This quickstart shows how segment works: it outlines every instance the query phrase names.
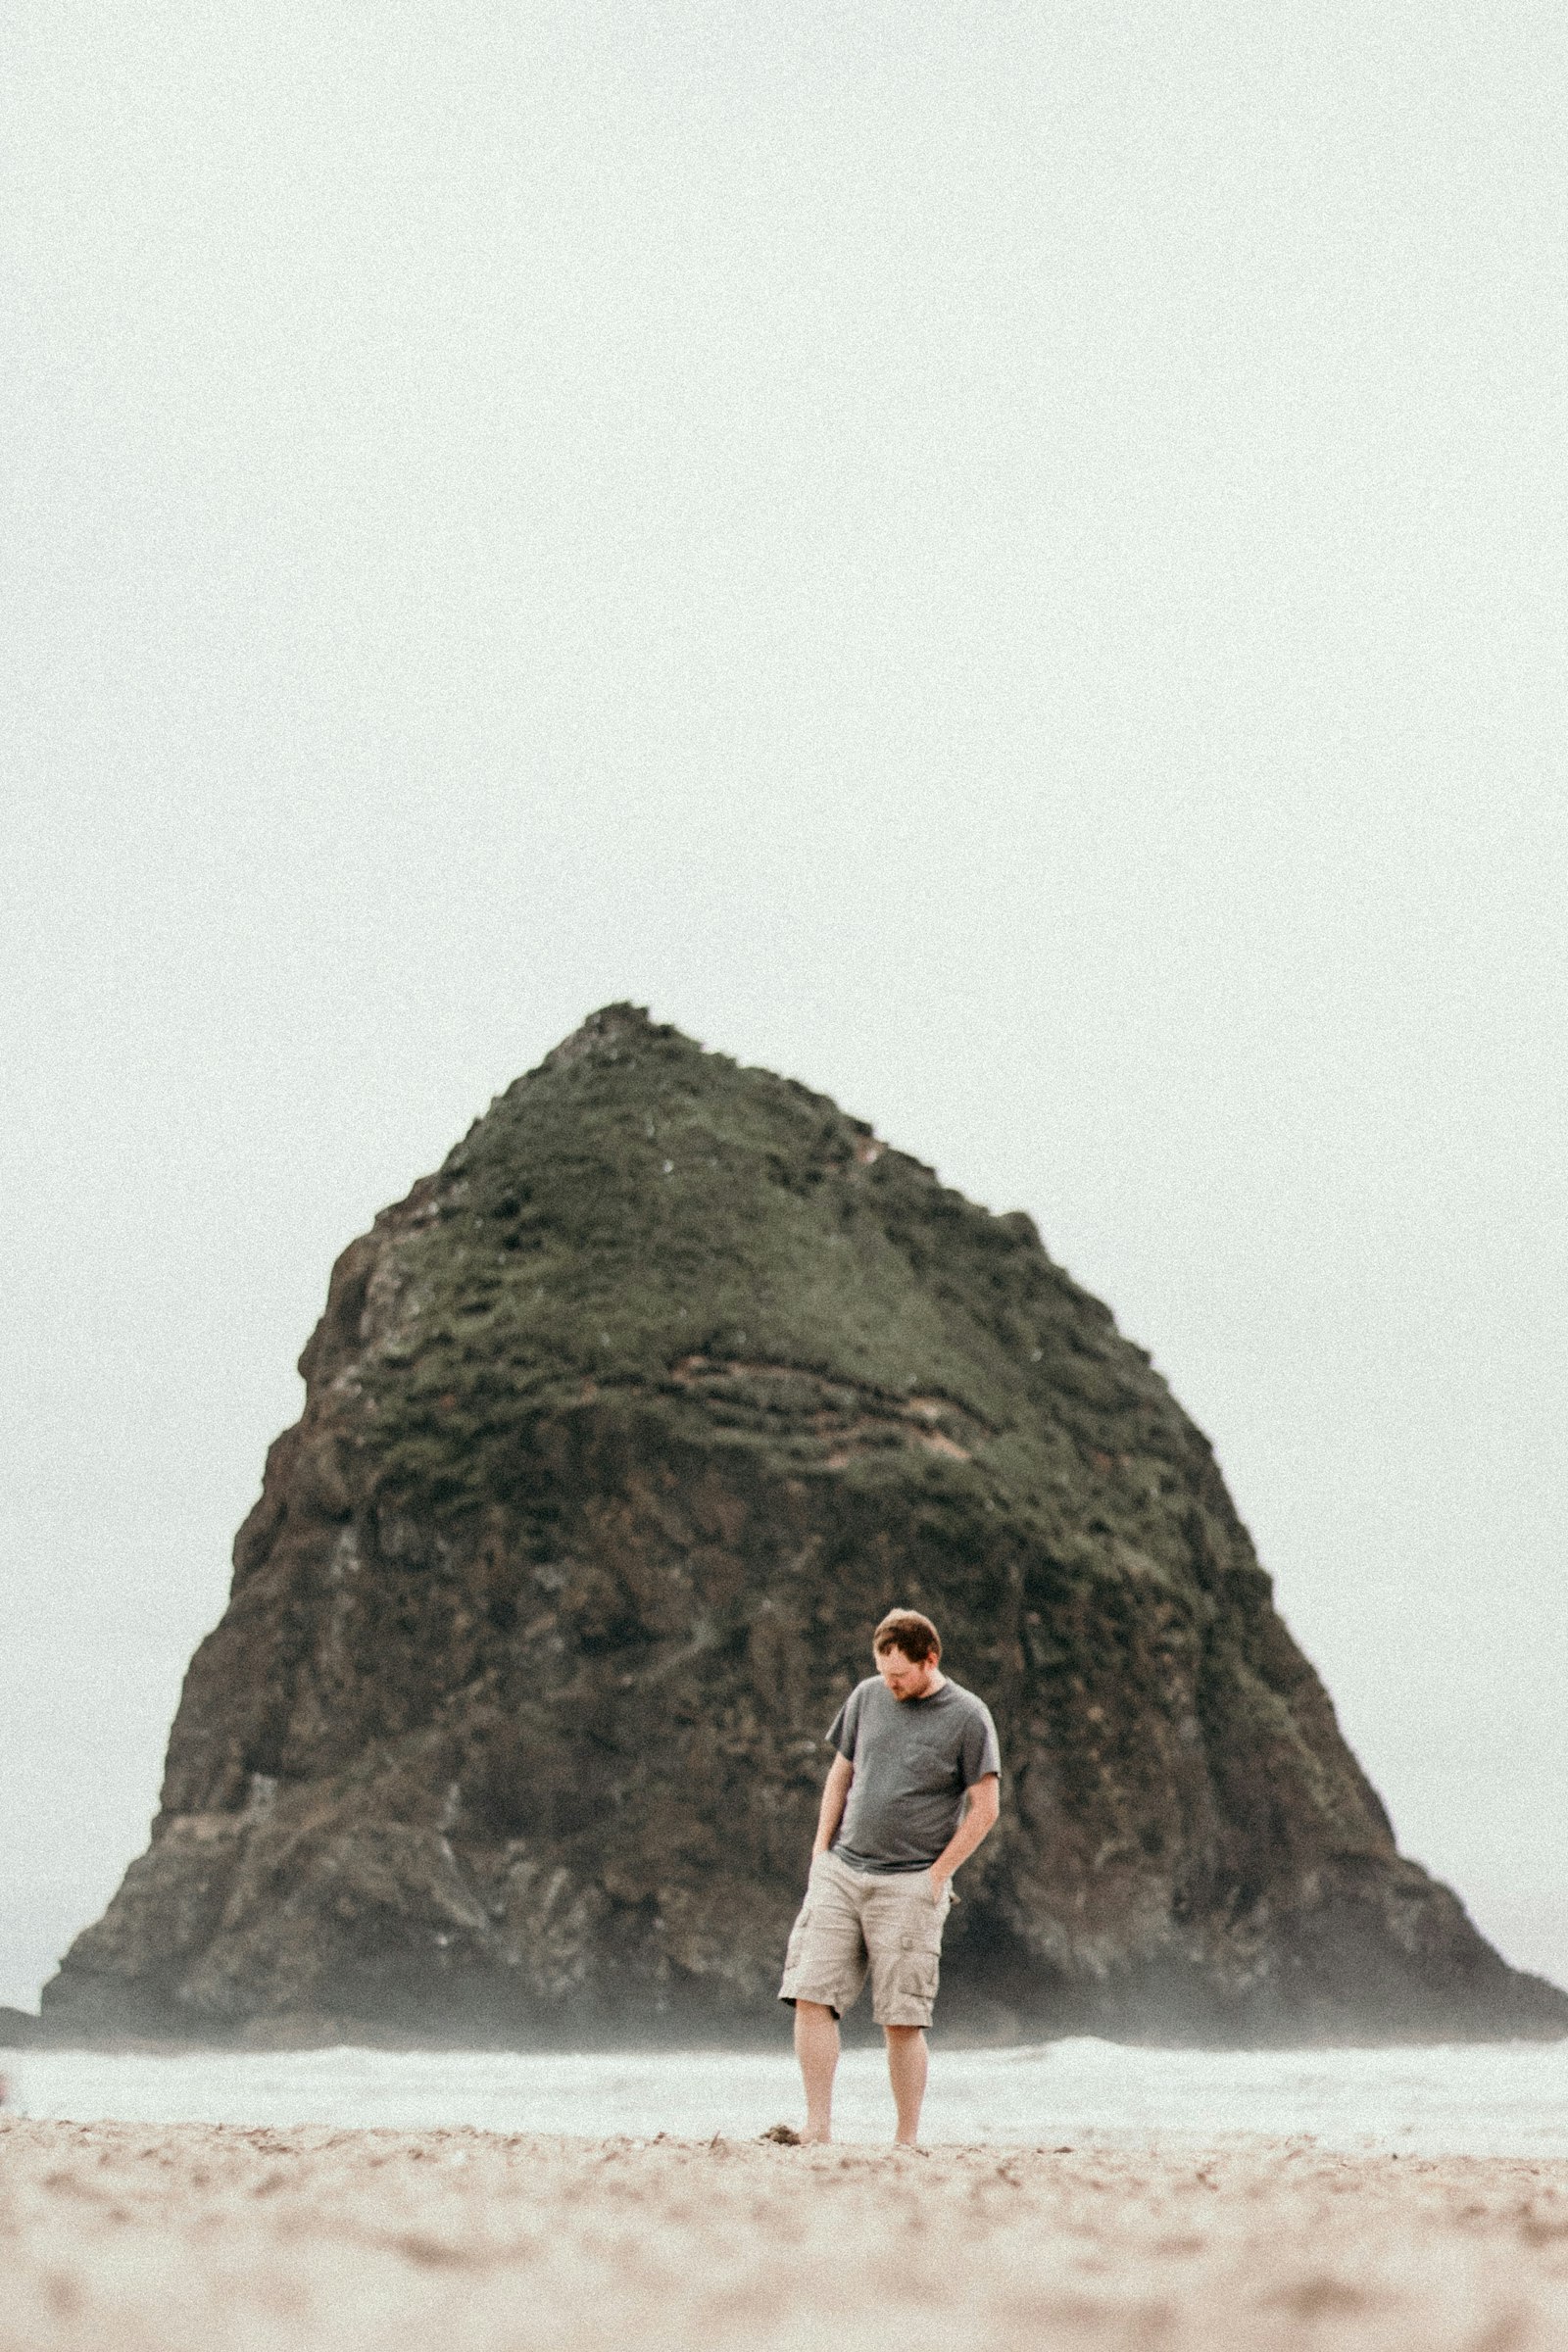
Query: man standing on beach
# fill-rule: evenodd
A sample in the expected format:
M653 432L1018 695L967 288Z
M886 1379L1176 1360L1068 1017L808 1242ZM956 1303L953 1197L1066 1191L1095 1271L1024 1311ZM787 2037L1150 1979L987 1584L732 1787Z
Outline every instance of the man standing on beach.
M855 2002L870 1969L874 2020L884 2029L900 2144L915 2144L927 2074L926 2033L937 1991L943 1928L953 1898L952 1874L981 1843L998 1819L1000 1757L994 1722L984 1703L941 1673L941 1640L929 1617L897 1609L882 1619L873 1636L875 1674L856 1687L826 1735L836 1753L823 1791L806 1897L790 1936L780 1998L795 2007L795 2045L807 2097L807 2142L830 2140L832 2088L839 2055L838 2018Z

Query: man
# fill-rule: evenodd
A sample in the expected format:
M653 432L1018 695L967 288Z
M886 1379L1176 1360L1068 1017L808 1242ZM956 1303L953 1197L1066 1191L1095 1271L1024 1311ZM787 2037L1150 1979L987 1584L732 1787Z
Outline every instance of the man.
M856 1687L827 1734L836 1754L822 1795L806 1897L790 1936L780 1998L795 2007L795 2045L806 2090L808 2142L830 2140L832 2088L839 2055L838 2018L858 1997L869 1967L875 2021L884 2029L900 2144L915 2144L927 2072L926 2037L938 1984L941 1940L956 1868L976 1849L998 1819L1000 1760L995 1725L984 1703L941 1673L941 1640L929 1617L897 1609L882 1619L873 1636L875 1674Z

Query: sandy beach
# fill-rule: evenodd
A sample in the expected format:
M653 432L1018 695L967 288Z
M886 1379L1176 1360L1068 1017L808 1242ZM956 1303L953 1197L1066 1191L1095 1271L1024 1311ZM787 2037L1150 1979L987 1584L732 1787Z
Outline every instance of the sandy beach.
M1202 2155L1059 2148L808 2149L764 2142L583 2139L476 2132L11 2122L0 2125L0 2346L7 2352L270 2352L306 2345L331 2352L527 2352L620 2345L752 2347L806 2352L842 2340L862 2352L969 2352L969 2347L1171 2347L1173 2352L1267 2352L1277 2346L1511 2352L1568 2343L1568 2164L1502 2159L1345 2156L1302 2142L1239 2141Z

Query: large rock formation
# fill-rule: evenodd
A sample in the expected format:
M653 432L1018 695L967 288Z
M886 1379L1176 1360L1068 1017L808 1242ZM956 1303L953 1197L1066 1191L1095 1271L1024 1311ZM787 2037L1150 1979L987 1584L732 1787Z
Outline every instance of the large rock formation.
M1328 1697L1284 1626L1207 1446L1139 1348L1050 1260L1027 1215L991 1216L805 1087L733 1064L623 1005L602 1012L500 1099L445 1162L343 1253L305 1358L306 1412L270 1450L262 1497L238 1537L231 1603L188 1671L151 1845L44 1995L54 2032L270 2033L354 2025L520 2040L779 2031L775 1984L825 1768L824 1725L868 1661L868 1628L891 1602L926 1607L944 1627L951 1669L994 1705L1006 1762L1003 1826L966 1873L949 1939L945 2020L1000 2034L1080 2029L1241 2037L1563 2032L1568 1999L1503 1966L1447 1890L1398 1855L1384 1809L1340 1736Z

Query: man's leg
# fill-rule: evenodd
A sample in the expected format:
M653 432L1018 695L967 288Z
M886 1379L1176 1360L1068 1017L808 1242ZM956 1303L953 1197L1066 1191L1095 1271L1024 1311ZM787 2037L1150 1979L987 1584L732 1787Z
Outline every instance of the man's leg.
M804 2140L825 2143L831 2139L831 2110L833 2086L840 2049L838 2022L831 2007L799 1998L795 2004L794 2044L802 2074L807 2103L807 2120Z
M927 2081L927 2048L924 2031L918 2027L885 2026L889 2074L897 2111L896 2142L910 2145L917 2143L920 2113Z
M779 1997L795 2005L794 2040L807 2097L808 2115L805 2138L824 2143L830 2137L832 2089L839 2053L838 2016L852 2008L863 1984L868 1958L859 1921L858 1877L829 1853L813 1858L805 1900L792 1932Z
M933 1882L922 1872L911 1877L888 1876L879 1881L867 1900L865 1927L873 1983L873 2015L885 2033L890 2080L897 2108L897 2143L915 2146L927 2075L926 2033L939 1985L942 1934L951 1898L951 1888L934 1897Z

